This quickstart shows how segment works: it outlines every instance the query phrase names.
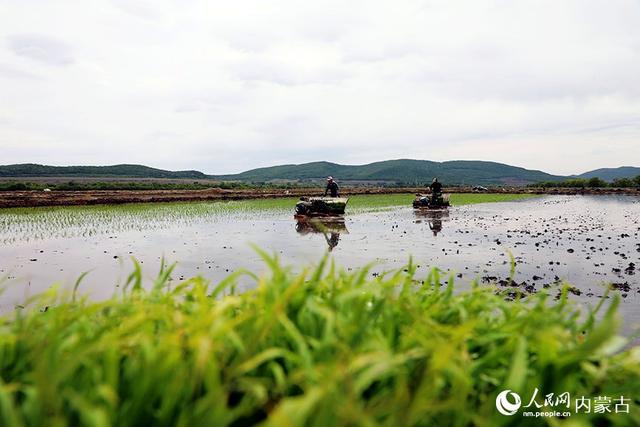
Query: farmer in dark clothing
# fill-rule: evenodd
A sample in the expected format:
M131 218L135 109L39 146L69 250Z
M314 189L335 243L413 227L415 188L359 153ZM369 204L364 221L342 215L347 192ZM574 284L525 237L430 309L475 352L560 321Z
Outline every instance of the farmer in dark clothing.
M431 191L432 194L431 199L432 203L439 204L443 202L442 189L442 185L438 180L437 178L434 178L432 183L429 187Z
M434 197L438 197L441 196L442 192L442 185L438 180L437 178L434 178L432 183L429 187Z
M327 184L324 195L326 196L329 191L331 195L331 197L338 197L338 191L339 189L337 183L334 181L332 176L327 177Z

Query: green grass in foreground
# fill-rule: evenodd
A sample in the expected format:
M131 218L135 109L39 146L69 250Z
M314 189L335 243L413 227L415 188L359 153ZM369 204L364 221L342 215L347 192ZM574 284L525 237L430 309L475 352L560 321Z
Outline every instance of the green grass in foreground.
M162 270L152 290L142 289L140 268L133 273L123 294L97 303L84 298L62 298L55 290L34 299L27 309L3 319L0 328L0 426L71 425L100 426L183 426L210 425L337 426L345 425L432 426L569 425L558 419L525 418L519 413L510 418L496 413L495 396L505 388L519 393L526 402L537 386L541 394L570 392L573 397L624 396L632 399L630 414L573 414L570 425L639 425L640 352L638 347L620 351L625 341L618 336L617 298L597 321L594 311L580 318L576 307L564 296L555 304L543 293L509 303L486 287L453 294L453 280L443 289L436 269L422 282L413 277L413 266L371 280L366 269L352 274L322 264L299 275L279 266L277 260L264 256L271 272L263 278L235 276L214 286L199 277L169 287L170 268ZM256 288L237 295L233 290L237 280L257 280Z

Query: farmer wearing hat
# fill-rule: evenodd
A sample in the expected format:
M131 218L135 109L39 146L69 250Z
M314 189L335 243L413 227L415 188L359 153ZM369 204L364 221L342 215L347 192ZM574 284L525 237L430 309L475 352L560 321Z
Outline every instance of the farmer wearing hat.
M331 197L338 197L338 193L339 189L337 184L334 180L332 176L327 177L327 184L324 195L326 196L329 191L331 195Z
M437 178L433 178L432 184L429 186L431 191L434 195L435 196L441 195L442 191L442 185L438 180Z
M431 191L433 200L436 201L441 201L442 197L442 185L438 180L437 178L434 178L431 185L429 187Z

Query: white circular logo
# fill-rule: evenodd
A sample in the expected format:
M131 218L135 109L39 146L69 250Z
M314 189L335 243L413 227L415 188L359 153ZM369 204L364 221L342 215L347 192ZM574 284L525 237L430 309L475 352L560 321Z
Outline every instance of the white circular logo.
M496 398L496 409L502 414L507 416L511 416L515 414L521 405L521 400L520 396L516 393L509 390L505 390L498 394ZM513 398L514 402L509 402L509 395Z

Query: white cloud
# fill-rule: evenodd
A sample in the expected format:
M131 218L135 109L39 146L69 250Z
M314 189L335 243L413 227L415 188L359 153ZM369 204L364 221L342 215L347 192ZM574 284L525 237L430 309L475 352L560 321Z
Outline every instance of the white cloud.
M362 163L389 158L480 159L500 161L556 173L577 173L594 167L640 164L640 31L640 3L629 0L505 1L465 0L344 1L298 2L292 0L217 2L201 0L72 1L6 0L0 6L0 163L35 161L54 164L105 164L132 162L173 169L191 168L219 174L272 164L324 160L348 163Z
M35 34L18 34L7 37L7 44L9 49L18 56L21 56L50 65L57 66L65 66L73 64L74 61L70 47L65 43L52 37Z

